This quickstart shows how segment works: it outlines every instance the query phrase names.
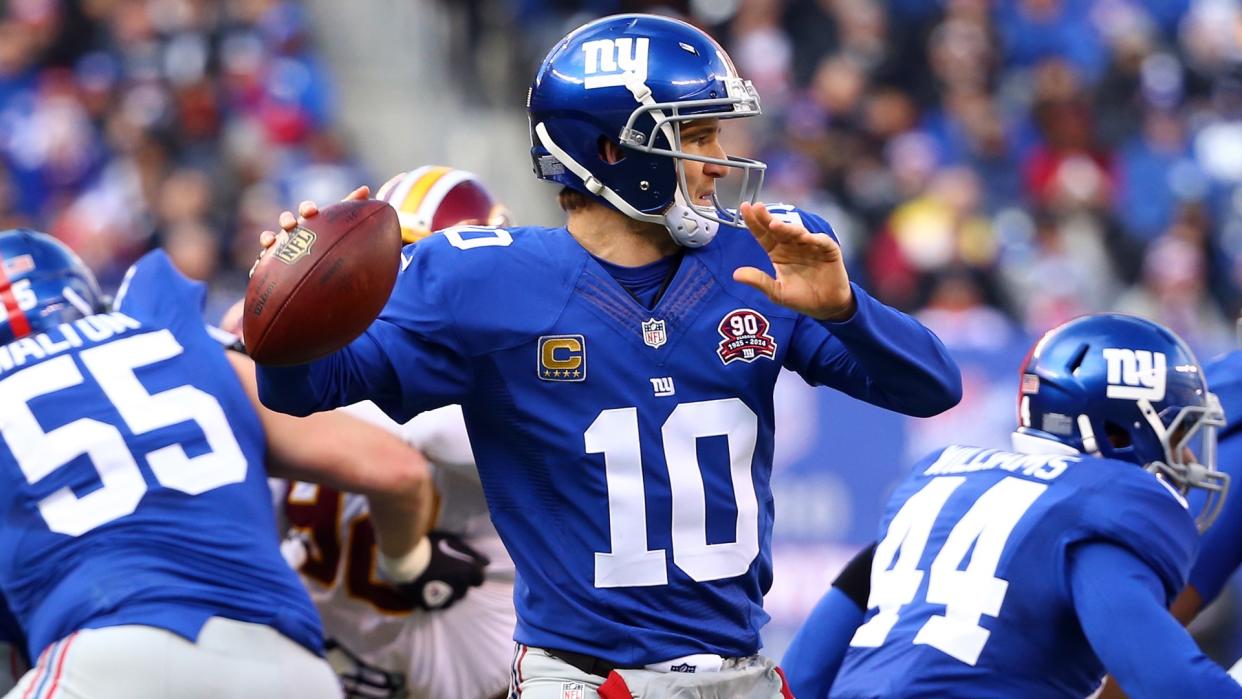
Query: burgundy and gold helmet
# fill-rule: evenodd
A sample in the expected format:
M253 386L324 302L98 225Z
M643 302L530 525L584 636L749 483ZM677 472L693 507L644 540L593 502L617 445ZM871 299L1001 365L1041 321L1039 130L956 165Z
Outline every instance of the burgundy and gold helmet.
M381 187L376 198L387 202L397 210L402 230L403 242L407 244L415 242L439 230L458 225L507 226L512 223L508 209L494 198L475 174L445 166L424 166L392 178Z

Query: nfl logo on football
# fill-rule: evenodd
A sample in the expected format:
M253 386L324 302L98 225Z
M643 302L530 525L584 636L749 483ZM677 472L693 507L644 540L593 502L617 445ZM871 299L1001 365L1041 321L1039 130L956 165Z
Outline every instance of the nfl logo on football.
M667 340L665 321L652 318L641 324L643 335L644 343L649 346L656 349L665 344Z

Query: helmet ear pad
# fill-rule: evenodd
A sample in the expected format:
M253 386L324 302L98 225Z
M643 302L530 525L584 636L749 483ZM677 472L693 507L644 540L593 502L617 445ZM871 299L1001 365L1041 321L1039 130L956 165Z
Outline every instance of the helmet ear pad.
M612 163L603 156L601 138L616 143L617 134L607 134L601 125L582 115L574 115L574 118L562 118L545 122L549 137L559 146L567 150L589 171L642 213L651 214L663 213L675 196L678 187L675 161L665 156L642 152L621 146L622 158ZM555 178L559 183L593 197L611 207L575 175L567 172ZM580 143L593 145L590 151L576 153L566 146ZM656 141L663 147L668 147L667 140L660 134ZM649 124L654 129L654 121L648 118Z

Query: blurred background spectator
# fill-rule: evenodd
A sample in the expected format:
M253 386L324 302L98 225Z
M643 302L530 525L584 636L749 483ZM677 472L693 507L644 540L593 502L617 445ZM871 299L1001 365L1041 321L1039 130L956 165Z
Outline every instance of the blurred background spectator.
M520 223L558 224L554 190L530 176L523 97L536 65L553 42L573 26L610 12L643 11L673 14L713 31L762 94L765 116L725 124L728 150L770 163L764 199L794 203L826 215L842 239L852 275L888 303L916 313L942 337L964 366L966 396L961 407L934 420L914 422L867 410L831 393L786 386L778 399L787 406L778 458L777 577L767 644L774 653L850 549L873 535L880 504L908 458L954 438L1001 447L1011 424L1014 373L1032 337L1077 314L1112 309L1142 314L1175 328L1205 357L1230 348L1242 300L1242 0L379 0L363 3L308 0L8 0L0 8L0 227L35 225L68 240L111 286L142 251L162 244L185 273L210 282L209 319L242 293L258 232L302 199L334 200L359 183L377 184L396 172L434 161L475 170L509 203Z
M907 310L943 305L934 299L963 293L1032 334L1079 313L1116 308L1149 314L1180 329L1205 354L1230 346L1229 322L1242 308L1242 13L1234 0L698 0L663 2L635 0L423 0L414 10L380 6L347 16L330 3L277 0L12 0L0 18L0 221L41 226L70 241L112 283L133 258L152 245L168 244L188 270L211 279L216 304L240 291L254 232L272 221L270 214L305 198L331 200L351 187L421 163L413 158L391 166L365 154L368 147L432 152L422 141L461 142L480 117L521 125L524 88L548 45L569 27L605 12L652 11L675 14L713 30L763 96L765 117L727 124L729 147L771 163L766 196L826 212L845 240L853 272L884 300ZM338 111L337 89L358 93L355 77L416 59L415 41L378 46L390 10L411 39L430 40L439 21L448 31L431 44L426 86L394 78L385 89L362 92L368 108ZM524 142L479 142L468 148L441 147L445 159L480 170L505 195L524 168ZM374 138L358 116L379 102L417 108L405 131L392 119ZM520 221L554 222L552 197L511 196ZM350 52L358 37L378 42L370 51ZM361 145L367 170L354 157L347 132Z
M104 285L115 284L131 260L152 246L164 245L187 274L213 282L212 312L242 291L246 259L252 255L254 231L271 220L270 213L300 198L330 199L362 178L333 127L334 98L326 67L310 48L308 16L304 5L276 0L82 0L13 0L0 18L0 219L6 226L23 223L46 229L69 242L99 272Z

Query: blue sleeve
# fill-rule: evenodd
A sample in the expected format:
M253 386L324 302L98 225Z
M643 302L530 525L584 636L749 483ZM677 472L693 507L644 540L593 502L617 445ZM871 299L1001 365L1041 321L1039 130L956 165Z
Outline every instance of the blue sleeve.
M1086 467L1097 467L1102 476L1079 498L1075 498L1074 526L1066 532L1066 544L1103 540L1126 549L1156 575L1163 585L1166 607L1185 586L1189 571L1198 551L1199 533L1183 499L1156 476L1130 464L1101 462L1097 464L1082 464Z
M1242 688L1221 668L1203 654L1188 633L1167 611L1163 583L1157 574L1127 549L1105 542L1087 542L1074 547L1069 552L1069 577L1074 606L1087 639L1105 667L1132 699L1179 697L1184 699L1242 697Z
M1242 563L1242 419L1242 352L1235 351L1217 359L1205 367L1205 373L1212 391L1221 399L1228 423L1219 436L1218 455L1218 469L1230 475L1231 486L1220 514L1210 528L1202 535L1199 554L1190 573L1189 580L1207 606L1217 597L1229 579Z
M864 611L842 590L834 586L819 601L792 640L781 663L793 695L805 699L826 698L854 634L864 617Z
M925 417L935 415L951 408L960 401L962 393L960 370L938 338L915 319L875 300L858 286L851 282L858 308L850 319L840 322L818 321L806 316L798 316L785 366L796 371L810 384L829 386L866 402L912 416Z
M451 304L442 301L445 285L452 283L451 266L431 264L426 245L408 246L404 254L411 260L399 275L392 296L377 320L359 337L342 350L310 364L290 367L258 366L257 373L260 399L267 408L299 416L371 399L393 419L403 423L423 411L465 401L471 382L470 364L467 350L457 339Z
M794 696L803 697L827 697L854 633L863 620L866 612L870 586L870 574L877 542L873 543L857 554L838 575L829 591L817 604L792 640L781 663Z
M1242 563L1242 433L1228 434L1219 444L1218 455L1220 469L1230 475L1231 485L1220 514L1216 520L1201 537L1200 552L1191 570L1188 582L1195 587L1206 606L1216 599L1229 579Z

